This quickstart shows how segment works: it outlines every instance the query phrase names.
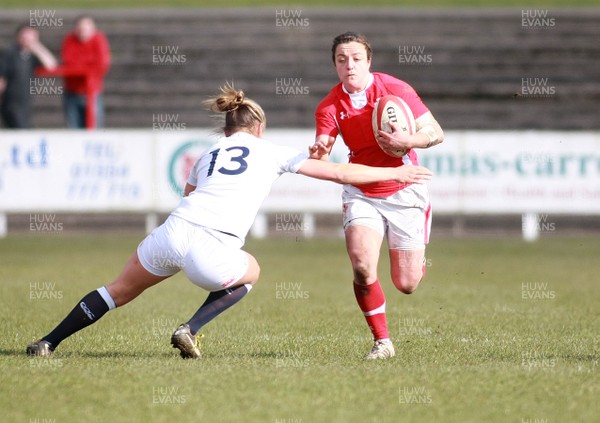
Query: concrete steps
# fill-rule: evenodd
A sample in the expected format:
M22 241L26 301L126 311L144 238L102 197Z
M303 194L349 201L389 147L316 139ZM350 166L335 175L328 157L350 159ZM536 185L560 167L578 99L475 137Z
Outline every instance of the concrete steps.
M91 10L99 26L110 39L114 64L106 80L107 127L151 127L153 115L163 113L175 114L189 127L214 126L208 114L201 109L201 101L226 80L233 80L264 107L271 127L312 127L314 107L338 80L329 56L333 36L348 30L365 32L374 47L373 70L390 73L414 86L445 129L502 129L534 128L555 129L597 129L600 125L598 114L600 103L600 9L548 10L548 16L555 25L543 28L522 27L521 9L415 9L393 8L353 9L258 9L195 9ZM41 95L34 98L36 127L64 127L60 97ZM56 10L56 16L63 18L63 28L41 28L42 39L56 54L78 11ZM0 39L7 45L18 23L29 19L29 10L9 10L0 15ZM548 78L546 85L556 91L551 97L533 98L520 95L523 78ZM153 63L153 49L166 48L186 56L182 64L164 65ZM277 90L277 78L296 78L304 89L303 94L281 95ZM422 49L420 54L430 58L430 64L400 64L401 48ZM277 25L276 14L291 12L307 20L308 26L284 27Z

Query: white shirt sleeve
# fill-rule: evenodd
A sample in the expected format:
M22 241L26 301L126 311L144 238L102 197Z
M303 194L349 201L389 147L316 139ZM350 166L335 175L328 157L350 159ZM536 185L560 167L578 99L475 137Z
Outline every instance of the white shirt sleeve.
M287 172L292 173L297 173L300 168L305 161L309 158L308 153L303 153L297 149L285 146L278 146L277 150L277 154L278 158L280 171L279 173L282 174Z
M189 175L187 182L187 183L191 185L196 186L198 185L198 171L200 164L201 156L196 162L192 168Z

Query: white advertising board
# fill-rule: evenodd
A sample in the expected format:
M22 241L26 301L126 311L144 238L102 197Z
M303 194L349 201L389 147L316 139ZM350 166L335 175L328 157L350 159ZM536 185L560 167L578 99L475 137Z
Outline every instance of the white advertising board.
M600 213L600 132L502 131L448 131L444 143L427 150L419 151L420 163L433 171L435 176L430 184L431 199L435 211L451 213L530 213L593 214Z
M124 210L146 210L150 207L149 194L151 187L148 183L153 167L153 159L147 134L134 131L7 131L0 133L0 210L17 212L46 211L101 211Z
M168 212L177 206L189 170L200 153L217 140L212 130L186 130L177 131L127 130L75 131L58 130L0 131L0 212L29 212L62 211L80 212L129 211ZM435 213L541 213L600 214L600 132L492 131L447 131L445 143L428 150L419 150L420 163L434 171L435 176L429 184ZM339 212L341 187L331 182L313 180L300 175L283 175L273 186L271 193L263 205L263 211L322 212ZM293 146L303 151L314 141L314 130L268 129L264 136L275 143ZM347 149L339 138L335 145L332 160L338 162L347 162Z

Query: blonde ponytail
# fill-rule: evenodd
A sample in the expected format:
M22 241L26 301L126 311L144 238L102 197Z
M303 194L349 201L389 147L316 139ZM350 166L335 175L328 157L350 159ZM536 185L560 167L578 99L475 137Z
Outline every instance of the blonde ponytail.
M232 83L227 82L224 86L220 87L220 94L203 101L208 110L217 113L225 113L225 125L222 129L227 137L228 136L242 129L254 129L257 123L266 124L266 118L263 109L254 101L245 97L243 90L236 90Z

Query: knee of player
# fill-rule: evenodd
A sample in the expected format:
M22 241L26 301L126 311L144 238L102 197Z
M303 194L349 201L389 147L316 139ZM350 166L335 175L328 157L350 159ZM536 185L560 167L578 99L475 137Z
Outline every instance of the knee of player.
M260 264L259 266L257 262L256 266L255 275L255 282L257 282L260 276L261 271Z
M254 262L253 266L250 269L247 275L247 276L249 280L247 283L249 283L253 285L257 283L259 279L260 275L261 269L257 262Z
M247 283L254 284L258 281L260 274L261 269L256 259L250 254L246 253L248 257L248 266L246 272L242 279L244 281Z
M396 288L401 292L408 295L411 294L417 289L418 285L399 285L401 286L396 285Z
M396 288L401 292L408 295L413 293L417 288L421 280L421 276L407 277L397 279L393 281Z
M362 263L358 263L353 266L353 271L356 283L360 285L362 284L366 284L375 276L371 274L369 267Z

